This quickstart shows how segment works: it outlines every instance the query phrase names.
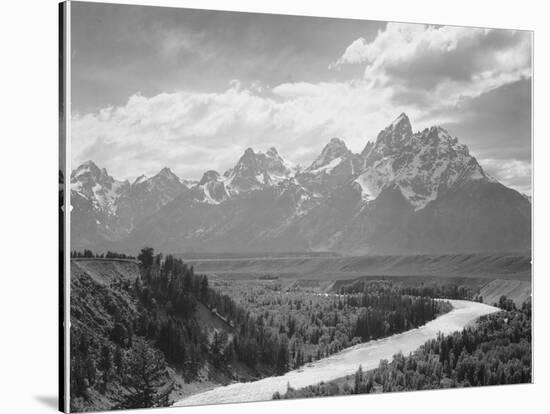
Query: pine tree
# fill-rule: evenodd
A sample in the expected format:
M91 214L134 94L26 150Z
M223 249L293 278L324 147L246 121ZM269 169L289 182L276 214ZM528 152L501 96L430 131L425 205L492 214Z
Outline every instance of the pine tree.
M200 299L203 303L207 303L208 302L209 292L208 278L206 276L202 276L200 282L200 289L199 296L200 294Z
M154 259L154 249L150 247L144 247L141 251L139 255L137 257L144 269L148 269L152 266Z
M121 375L123 371L124 367L123 356L121 348L117 346L115 351L114 358L114 364L116 368L118 376L119 375Z
M111 350L108 345L103 345L101 352L100 360L98 366L99 369L103 372L102 377L103 382L105 385L108 381L109 383L112 366Z
M354 392L355 394L359 394L361 389L361 383L363 379L363 373L362 366L360 365L355 375L354 388Z
M128 394L119 402L118 409L127 408L146 408L167 406L168 401L168 396L172 389L173 383L167 386L165 378L166 372L166 365L163 355L159 352L149 347L144 341L138 340L133 342L132 351L128 360L126 374L123 382L128 392Z

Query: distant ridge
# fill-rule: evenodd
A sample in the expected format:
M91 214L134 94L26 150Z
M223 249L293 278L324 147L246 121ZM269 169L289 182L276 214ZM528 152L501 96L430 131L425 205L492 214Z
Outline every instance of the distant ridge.
M414 133L407 114L401 114L367 144L361 154L353 154L341 138L333 137L309 167L300 170L285 160L273 146L265 154L248 147L234 166L223 173L207 169L200 181L182 180L167 167L151 178L142 176L131 182L117 180L89 160L71 173L72 239L75 248L112 249L130 252L149 244L158 250L178 253L186 251L219 253L312 251L330 251L348 255L381 254L462 253L477 252L490 253L531 251L531 204L529 198L503 185L486 173L466 146L438 125Z

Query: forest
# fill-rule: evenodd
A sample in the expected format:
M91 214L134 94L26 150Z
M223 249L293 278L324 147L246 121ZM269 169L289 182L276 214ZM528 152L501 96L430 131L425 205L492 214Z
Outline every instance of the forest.
M282 373L306 363L325 357L361 342L384 337L420 326L451 309L450 303L402 294L398 286L386 281L372 281L360 292L352 294L322 294L302 289L284 288L278 280L256 282L215 281L217 287L209 299L209 305L235 326L239 334L235 338L239 357L250 366L259 363L276 366L276 373Z
M530 300L518 308L504 296L498 301L503 311L482 317L476 325L450 335L440 335L435 339L427 342L415 352L407 356L400 353L393 356L392 361L382 360L378 368L364 373L360 365L355 375L349 377L296 390L289 388L284 395L277 393L272 398L278 399L388 392L507 384L528 383L532 381L531 370L532 365L531 338L531 305Z
M483 302L483 298L479 293L479 288L470 285L453 283L448 281L428 281L414 282L414 285L389 281L386 283L394 284L398 287L401 294L414 296L436 298L469 300ZM372 280L356 280L345 284L338 289L340 294L350 294L364 291L372 282Z
M211 281L207 276L195 274L193 267L170 255L155 254L153 248L143 248L137 257L140 275L133 281L118 279L105 286L88 277L71 275L71 398L73 412L95 409L135 408L165 406L174 387L174 371L188 382L194 382L205 363L239 381L233 366L239 364L247 366L258 378L270 375L282 374L303 364L329 355L354 344L386 336L420 326L451 309L449 303L426 297L403 294L398 286L386 281L373 281L363 286L363 290L347 294L320 294L297 288L284 288L278 280L257 280L238 283L226 280ZM207 330L201 324L198 308L206 310L223 322L225 329ZM102 255L88 251L75 254L75 258L97 258ZM102 257L123 257L109 252Z

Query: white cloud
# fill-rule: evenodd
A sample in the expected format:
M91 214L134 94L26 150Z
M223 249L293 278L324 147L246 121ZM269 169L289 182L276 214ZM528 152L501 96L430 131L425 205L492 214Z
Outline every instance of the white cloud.
M351 43L340 58L330 66L335 67L347 64L365 64L364 78L378 87L389 86L394 87L396 98L405 98L413 91L424 92L441 103L450 104L466 97L474 97L507 83L531 76L531 33L519 31L447 26L437 27L420 24L388 23L385 29L378 32L377 36L371 41L360 38Z
M105 108L96 113L74 114L72 124L72 143L73 163L76 165L88 159L92 159L115 175L130 179L145 171L150 175L167 164L184 176L198 176L208 168L223 170L232 166L248 145L260 150L274 146L292 162L309 163L332 136L344 137L359 151L394 114L381 111L377 103L384 100L383 94L369 95L362 84L345 83L337 84L283 84L274 88L269 96L260 94L258 82L246 89L237 81L233 81L228 89L219 93L192 93L185 91L161 94L151 97L133 95L124 106Z
M348 81L284 83L271 88L258 80L246 85L237 80L231 80L227 89L214 94L182 91L147 97L137 94L131 96L125 105L105 108L95 113L74 114L72 124L72 152L74 166L90 158L118 178L134 178L142 173L153 174L164 166L170 166L180 177L199 178L206 169L215 169L221 172L232 166L247 147L264 150L274 145L291 162L308 165L330 138L336 136L344 139L353 151L360 152L368 140L373 140L379 131L401 112L408 113L415 131L434 124L460 122L457 103L530 74L530 36L525 33L479 29L400 24L390 24L372 40L358 39L349 46L335 65L365 64L365 77ZM510 166L509 173L525 176L527 166ZM506 172L494 169L496 178L507 180Z
M183 91L147 97L138 94L131 96L126 105L106 108L96 113L74 114L72 124L72 143L73 163L76 165L90 158L117 176L131 179L143 172L151 174L166 164L185 177L197 178L207 169L223 170L232 166L247 147L264 150L274 145L284 157L295 163L306 164L312 161L332 136L343 138L351 149L358 152L400 112L407 111L413 120L419 113L413 108L401 107L391 104L391 91L387 89L372 89L363 81L332 83L290 83L278 85L267 94L261 93L258 83L245 87L233 79L228 89L219 93L194 93Z
M480 165L492 176L504 184L512 187L526 194L531 195L531 181L532 167L530 162L522 161L514 159L500 159L489 158L479 160Z

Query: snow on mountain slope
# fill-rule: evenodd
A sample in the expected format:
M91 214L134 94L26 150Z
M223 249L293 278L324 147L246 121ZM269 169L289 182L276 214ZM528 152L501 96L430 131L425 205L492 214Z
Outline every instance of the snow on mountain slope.
M224 184L230 195L236 195L242 192L246 192L264 188L268 186L276 185L293 176L295 169L290 163L282 158L273 146L266 153L260 152L255 152L252 148L248 148L241 157L235 166L224 173Z
M79 236L85 246L102 239L118 241L123 248L139 248L143 243L172 251L209 249L213 251L330 250L359 253L372 252L395 252L463 251L473 248L482 250L525 249L530 239L530 204L524 197L488 176L466 147L444 129L436 126L414 133L407 115L401 114L358 154L354 154L341 139L332 138L309 167L301 170L292 166L272 147L265 153L248 148L234 165L222 175L212 170L206 171L200 181L181 180L166 168L153 177L139 177L132 184L115 180L92 163L85 163L73 172L72 178Z
M197 185L192 189L197 193L196 200L202 202L209 204L219 204L229 198L229 196L225 186L225 183L219 173L213 170L210 170L205 173Z
M360 156L352 153L341 139L337 138L332 138L326 146L322 150L319 156L313 161L311 165L302 172L299 172L296 177L299 182L313 194L317 195L328 196L335 188L348 182L360 171L361 161Z
M143 174L131 183L127 181L118 181L111 177L104 168L100 169L91 161L87 161L74 170L71 175L71 200L73 207L74 224L72 228L73 237L76 246L82 240L91 244L90 240L116 240L127 234L144 218L154 213L188 189L170 169L164 168L157 174L149 178Z
M322 166L312 170L308 170L309 172L314 173L325 172L329 174L333 171L336 166L337 166L343 161L341 157L337 157L332 160L326 164L322 165Z
M332 138L329 142L323 149L320 155L317 157L306 171L312 172L317 171L324 169L326 170L327 166L331 165L333 169L338 164L352 155L352 152L348 149L346 145L341 139L337 138Z
M469 180L481 180L494 181L483 170L474 157L470 155L467 147L459 143L457 138L453 138L446 130L440 127L433 127L413 134L409 119L405 114L401 114L394 122L378 135L377 141L366 154L363 172L354 180L361 188L363 200L370 201L375 200L383 189L396 185L411 205L417 210L423 209L429 202L435 200L439 194L447 190L460 181Z
M105 169L101 169L95 165L92 161L87 161L71 173L71 191L74 191L92 203L94 207L110 215L116 215L117 211L116 201L120 195L127 191L130 185L127 181L118 181L109 175Z
M130 229L134 228L139 221L157 211L163 206L180 196L183 192L188 191L188 186L183 183L169 168L165 167L155 175L149 178L142 176L134 181L127 191L122 194L117 201L122 221L121 225L125 225Z

